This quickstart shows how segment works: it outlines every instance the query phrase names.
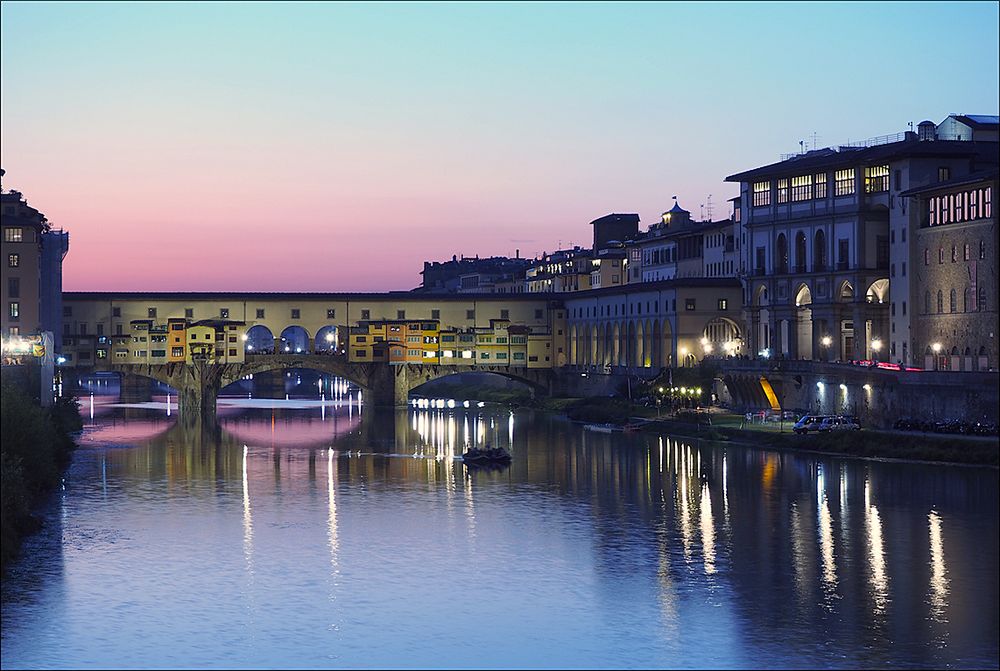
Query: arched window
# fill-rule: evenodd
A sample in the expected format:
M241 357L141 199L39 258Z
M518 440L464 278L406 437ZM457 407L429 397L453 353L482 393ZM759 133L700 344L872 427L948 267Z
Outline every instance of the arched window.
M806 251L807 243L805 234L801 231L796 234L795 243L795 258L796 272L801 273L806 272Z
M954 313L957 312L957 294L954 288L950 292L950 312Z
M978 289L978 293L977 308L978 311L986 311L986 295L987 295L985 286L980 285Z
M776 256L775 260L776 268L776 272L780 274L786 274L788 271L788 249L787 240L784 234L782 233L778 235L776 242Z
M813 271L823 271L826 269L827 261L825 235L824 231L821 229L816 232L814 240L814 256Z
M979 256L980 260L984 260L986 257L986 249L985 240L981 240L979 246Z
M926 290L924 298L924 313L929 315L930 311L930 294L929 290Z
M940 290L938 290L937 295L937 303L936 305L937 309L937 313L939 314L943 313L943 292Z
M970 287L966 287L964 292L963 311L967 312L971 311L971 304L972 296Z

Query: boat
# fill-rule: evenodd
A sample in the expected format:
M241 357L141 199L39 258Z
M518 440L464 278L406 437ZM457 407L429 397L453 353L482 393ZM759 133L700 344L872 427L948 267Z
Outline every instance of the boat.
M462 455L463 461L467 464L477 465L494 464L502 464L509 463L512 458L509 452L502 447L492 448L488 445L481 449L477 448L471 448Z
M621 432L624 430L622 426L607 423L605 424L585 424L584 429L596 432L604 433Z

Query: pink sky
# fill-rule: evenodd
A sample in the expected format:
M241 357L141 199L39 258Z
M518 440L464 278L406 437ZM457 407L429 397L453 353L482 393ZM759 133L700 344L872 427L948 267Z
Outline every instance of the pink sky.
M715 4L708 3L452 4L376 5L343 3L2 3L0 51L0 152L6 188L15 188L72 237L63 277L66 290L383 291L415 288L423 262L459 255L534 255L572 244L590 246L590 221L611 212L638 212L645 228L672 204L673 195L697 217L711 193L716 218L725 217L738 186L722 182L726 175L773 162L818 132L820 146L903 131L908 121L941 120L951 112L998 113L998 11L995 3ZM838 37L838 52L817 53L816 26ZM801 87L822 81L819 95L802 95Z

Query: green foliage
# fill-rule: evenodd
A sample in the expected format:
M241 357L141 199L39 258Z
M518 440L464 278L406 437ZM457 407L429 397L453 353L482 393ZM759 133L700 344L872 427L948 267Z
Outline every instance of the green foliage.
M595 423L604 423L623 424L627 423L632 413L633 405L624 399L595 397L591 398L578 399L566 407L566 414L570 419Z
M74 446L70 433L83 428L76 399L61 399L49 409L43 409L18 386L4 379L0 387L0 473L2 489L0 496L2 524L2 547L0 557L3 566L17 554L22 535L38 527L38 522L30 514L31 503L58 484L62 468L68 461L70 453Z

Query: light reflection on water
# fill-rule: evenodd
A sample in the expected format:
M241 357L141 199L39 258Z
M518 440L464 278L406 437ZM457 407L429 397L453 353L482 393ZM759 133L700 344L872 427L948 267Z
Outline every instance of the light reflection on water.
M3 666L237 666L640 666L997 666L997 479L995 471L844 461L731 447L696 446L666 436L587 433L559 418L483 408L359 409L356 398L332 392L318 403L228 399L217 426L191 426L163 407L129 407L101 401L41 532L3 586ZM467 445L505 445L515 457L509 470L469 472L458 458Z

